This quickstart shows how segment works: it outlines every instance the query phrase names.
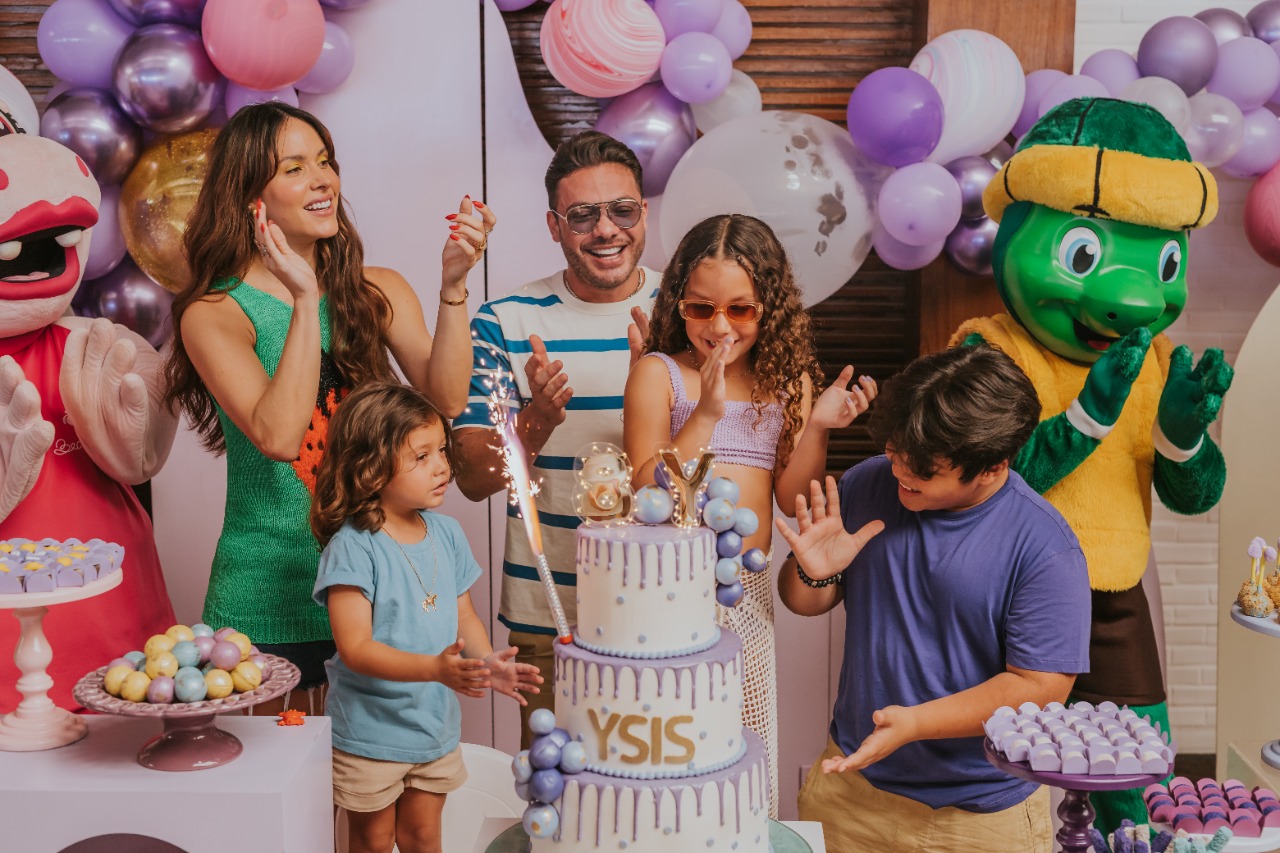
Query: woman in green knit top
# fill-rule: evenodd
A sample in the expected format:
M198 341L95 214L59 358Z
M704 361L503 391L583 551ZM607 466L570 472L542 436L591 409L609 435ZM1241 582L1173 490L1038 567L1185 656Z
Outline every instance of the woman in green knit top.
M185 413L209 450L227 455L228 487L223 528L214 557L202 620L215 626L230 625L250 636L261 650L288 658L300 666L306 705L293 698L291 706L321 713L325 680L324 663L335 651L325 612L311 600L320 551L307 523L311 496L330 418L346 392L368 381L396 381L390 361L447 416L456 416L465 406L472 359L466 303L466 276L481 256L496 218L484 205L465 197L454 215L442 255L442 278L435 340L427 330L421 305L404 277L389 269L363 266L363 245L343 206L333 141L324 124L303 110L274 102L244 107L230 119L215 141L209 171L187 225L184 241L193 281L173 303L175 341L166 365L168 405ZM272 714L291 703L288 695L278 705L257 710Z

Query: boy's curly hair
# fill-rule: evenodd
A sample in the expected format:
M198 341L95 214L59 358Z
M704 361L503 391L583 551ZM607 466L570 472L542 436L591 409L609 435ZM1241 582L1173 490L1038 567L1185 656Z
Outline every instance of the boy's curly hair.
M803 376L810 376L811 394L815 400L824 380L815 352L811 323L783 246L765 222L743 214L724 214L702 220L684 236L664 271L662 283L652 312L650 329L644 351L671 355L692 347L678 309L692 271L706 259L730 260L738 264L752 278L757 300L764 305L756 342L747 356L755 379L751 399L759 418L767 404L779 401L784 409L784 424L774 471L781 471L787 463L802 425Z

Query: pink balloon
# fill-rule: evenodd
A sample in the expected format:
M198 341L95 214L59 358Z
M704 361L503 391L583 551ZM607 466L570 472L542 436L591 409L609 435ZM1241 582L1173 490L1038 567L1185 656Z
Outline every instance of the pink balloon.
M207 0L202 19L202 34L205 47L211 61L229 80L251 89L268 91L292 84L301 78L315 65L324 47L325 32L323 11L318 0Z
M1256 253L1269 264L1280 266L1280 169L1274 168L1255 182L1249 191L1244 208L1244 228L1247 239Z
M572 91L591 97L613 97L630 91L649 80L658 69L666 41L662 26L655 12L644 0L555 0L545 14L540 31L540 49L548 69L557 81Z

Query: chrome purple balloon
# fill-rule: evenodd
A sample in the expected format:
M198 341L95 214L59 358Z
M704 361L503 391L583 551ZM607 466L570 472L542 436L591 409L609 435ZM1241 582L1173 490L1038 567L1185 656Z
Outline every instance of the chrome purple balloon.
M40 135L55 140L80 156L100 184L108 185L121 183L136 163L141 151L143 133L121 108L111 92L89 87L75 87L64 92L50 101L40 124Z
M134 33L125 43L116 62L113 85L118 102L134 121L146 128L163 133L180 133L198 127L224 99L225 80L208 58L199 33L174 24L163 23L146 26Z
M158 349L171 334L170 309L175 296L146 276L130 259L126 259L107 275L81 284L81 291L88 290L83 296L92 316L100 316L125 326L145 338Z
M1204 10L1194 15L1196 19L1206 24L1213 33L1220 46L1237 38L1254 36L1253 28L1245 17L1234 10L1218 7Z
M143 26L155 23L173 23L194 29L199 28L206 0L109 0L111 6L122 18L138 26Z
M623 142L635 152L643 168L643 191L646 196L654 196L662 193L675 166L698 137L690 107L671 94L659 83L649 83L614 99L602 111L594 128Z
M1252 35L1268 43L1280 41L1280 0L1265 0L1252 8L1245 18L1252 29Z
M37 28L37 46L44 63L58 77L75 85L109 88L111 84L113 64L118 52L133 31L133 26L118 15L105 0L57 0L43 13Z
M993 164L979 155L963 157L946 164L945 168L955 179L961 190L961 221L968 221L980 219L986 216L983 204L983 194L988 184L998 171Z
M944 252L947 258L958 268L964 272L978 276L988 276L992 274L992 255L998 224L986 217L980 220L960 223L946 238Z
M1137 55L1137 67L1144 77L1159 76L1174 82L1189 96L1204 88L1212 76L1218 60L1218 43L1212 31L1202 21L1186 16L1173 16L1156 22L1141 39Z

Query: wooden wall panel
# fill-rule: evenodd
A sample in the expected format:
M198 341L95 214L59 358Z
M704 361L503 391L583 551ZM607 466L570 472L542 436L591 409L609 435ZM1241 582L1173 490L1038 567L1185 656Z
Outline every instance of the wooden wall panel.
M15 74L35 100L38 108L43 110L47 92L58 80L40 60L36 44L36 32L40 17L53 0L0 0L0 65Z

